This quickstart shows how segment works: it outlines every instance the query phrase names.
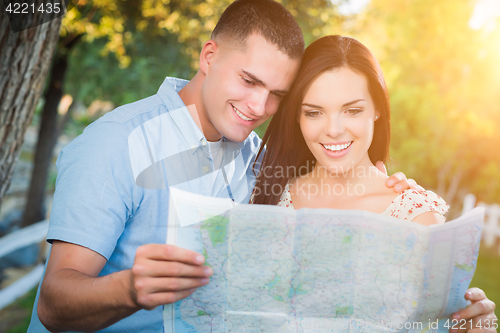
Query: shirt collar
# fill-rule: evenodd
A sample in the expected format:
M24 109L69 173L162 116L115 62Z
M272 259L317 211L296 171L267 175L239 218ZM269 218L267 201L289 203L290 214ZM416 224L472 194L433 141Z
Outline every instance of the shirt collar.
M159 89L157 93L158 96L166 107L171 118L180 131L185 140L194 153L199 146L206 145L207 141L201 131L192 118L186 106L180 97L178 93L182 88L184 88L189 81L187 80L170 77L166 77ZM169 112L179 109L183 109L184 112Z

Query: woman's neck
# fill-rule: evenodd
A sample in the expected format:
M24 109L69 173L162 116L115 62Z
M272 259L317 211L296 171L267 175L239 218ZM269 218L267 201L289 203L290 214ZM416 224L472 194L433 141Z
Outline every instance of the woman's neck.
M303 177L310 179L310 182L318 185L325 184L332 186L341 186L345 187L349 186L370 185L374 185L374 180L377 184L381 177L384 181L388 177L378 170L371 162L368 156L357 164L344 168L332 168L328 169L320 164L317 164L312 171L304 176Z
M371 162L368 157L367 161L362 161L356 165L348 168L342 173L336 172L333 173L320 165L316 165L313 171L292 181L290 191L295 208L302 208L304 207L313 208L358 209L381 213L390 203L396 195L393 190L386 187L385 183L388 178L386 174L378 170Z

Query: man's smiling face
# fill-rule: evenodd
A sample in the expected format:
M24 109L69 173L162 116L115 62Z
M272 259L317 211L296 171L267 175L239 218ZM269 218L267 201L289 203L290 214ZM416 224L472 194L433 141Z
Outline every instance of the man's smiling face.
M300 59L292 59L259 34L252 34L247 39L245 48L232 48L224 42L219 43L209 57L204 71L205 75L202 90L203 115L200 117L205 129L204 133L208 140L212 141L218 139L221 135L232 141L239 142L244 141L252 131L276 113L280 102L290 87L298 71L300 63Z

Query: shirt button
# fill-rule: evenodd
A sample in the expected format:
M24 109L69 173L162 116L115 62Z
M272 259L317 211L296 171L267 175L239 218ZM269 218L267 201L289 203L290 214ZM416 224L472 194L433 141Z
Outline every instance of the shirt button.
M191 149L194 149L198 146L195 145L191 145Z
M207 166L203 166L202 170L204 170L202 171L206 173L210 170L209 169Z
M201 141L202 146L206 146L207 144L208 143L204 140Z

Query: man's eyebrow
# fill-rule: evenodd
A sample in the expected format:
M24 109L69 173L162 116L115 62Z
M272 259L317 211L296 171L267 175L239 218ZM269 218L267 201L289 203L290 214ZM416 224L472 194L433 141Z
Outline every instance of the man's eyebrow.
M266 87L266 85L263 81L259 79L254 75L244 70L242 70L242 72L258 84L264 87Z
M261 86L265 88L266 88L266 84L261 80L254 75L244 70L241 71L256 83ZM273 90L272 92L274 93L286 95L289 92L285 90Z

